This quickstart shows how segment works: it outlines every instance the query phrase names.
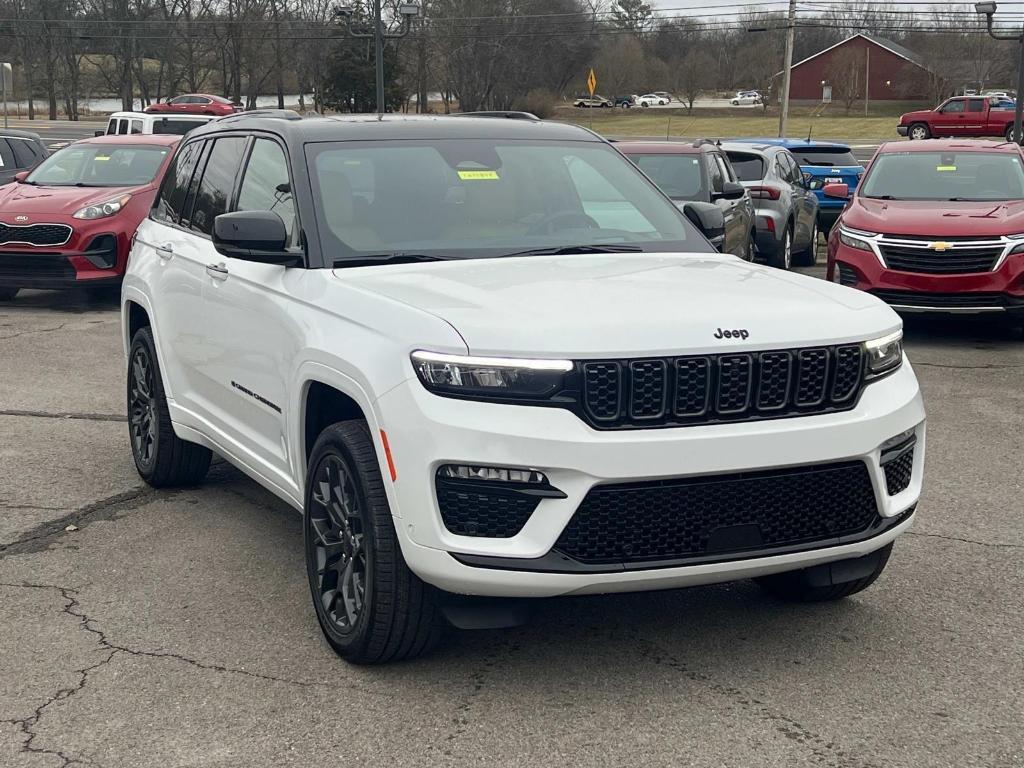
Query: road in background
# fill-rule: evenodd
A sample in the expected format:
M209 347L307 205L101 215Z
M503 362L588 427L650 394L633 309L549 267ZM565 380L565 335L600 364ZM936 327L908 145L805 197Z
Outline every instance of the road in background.
M95 131L104 129L106 125L106 119L101 119L85 121L50 120L19 118L10 118L8 123L10 128L35 132L39 134L45 144L52 149L58 148L76 140L93 136Z
M656 593L544 600L530 626L507 632L456 633L432 656L384 668L354 668L337 659L321 638L309 600L299 515L234 469L219 462L201 488L157 492L141 484L132 464L124 415L124 368L116 303L94 300L83 293L26 292L0 310L0 659L0 766L37 768L82 764L114 768L185 766L305 766L326 764L406 766L720 766L732 768L1011 767L1024 765L1024 526L1020 458L1024 451L1024 345L1017 330L962 318L909 323L906 343L923 388L929 416L926 485L913 530L897 541L889 568L871 589L834 605L789 605L768 599L750 582Z

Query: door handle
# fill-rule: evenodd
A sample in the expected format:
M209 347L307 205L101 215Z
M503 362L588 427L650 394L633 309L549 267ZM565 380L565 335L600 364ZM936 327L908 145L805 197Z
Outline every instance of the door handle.
M154 247L159 257L163 260L168 260L172 258L174 254L173 244L168 243Z
M213 279L222 281L227 279L229 275L229 272L227 268L223 263L217 264L206 264L206 273Z

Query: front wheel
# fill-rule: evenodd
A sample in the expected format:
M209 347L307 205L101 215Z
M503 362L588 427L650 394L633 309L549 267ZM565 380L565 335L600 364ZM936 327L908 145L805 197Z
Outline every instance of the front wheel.
M918 123L913 125L909 128L908 137L912 140L925 140L931 137L930 130L926 124Z
M349 662L361 664L381 663L415 657L430 649L440 639L445 623L437 605L437 591L411 572L402 556L368 426L362 421L344 421L325 428L312 450L306 484L304 540L308 578L317 618L323 634L335 652Z
M767 592L780 599L796 602L822 602L838 600L860 592L875 582L885 569L893 547L891 543L886 546L864 557L817 566L811 568L760 577L754 580Z

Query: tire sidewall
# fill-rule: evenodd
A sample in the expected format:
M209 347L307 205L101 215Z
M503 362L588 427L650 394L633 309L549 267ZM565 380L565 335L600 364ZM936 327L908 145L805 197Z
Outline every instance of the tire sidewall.
M308 466L304 504L304 548L308 581L314 608L319 623L329 643L341 654L360 652L368 642L369 629L372 625L377 586L376 569L377 560L375 530L369 506L369 492L363 472L359 470L350 448L343 439L328 428L314 446ZM330 456L336 456L343 462L352 479L359 504L360 516L363 532L363 547L366 560L366 577L363 606L354 628L344 633L331 621L323 607L317 581L314 544L310 513L315 479L321 463Z
M909 138L912 140L924 140L929 139L930 133L927 127L922 124L915 124L910 127L909 134ZM915 132L920 132L921 135L915 136Z
M166 412L166 406L161 379L161 374L151 330L147 325L135 332L130 348L128 359L128 371L126 395L129 435L133 458L139 475L147 481L155 474L159 461L160 451L159 428L161 421L169 416ZM153 442L153 450L150 462L143 462L138 455L132 433L131 416L131 391L133 376L133 362L140 349L147 355L152 375L152 395L154 402L154 413L153 417L156 421L158 438Z

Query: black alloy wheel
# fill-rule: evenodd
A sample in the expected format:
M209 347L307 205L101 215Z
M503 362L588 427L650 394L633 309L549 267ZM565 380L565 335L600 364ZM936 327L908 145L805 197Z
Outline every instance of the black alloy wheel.
M133 350L129 371L129 422L133 453L138 464L148 468L153 466L158 438L158 419L156 411L156 404L153 367L147 348L138 344Z
M369 547L370 542L364 535L365 526L364 505L350 472L341 457L335 454L327 454L315 471L308 521L312 534L309 541L311 561L315 568L315 588L325 618L340 635L351 634L356 628L365 605L368 576L368 559L373 557Z

